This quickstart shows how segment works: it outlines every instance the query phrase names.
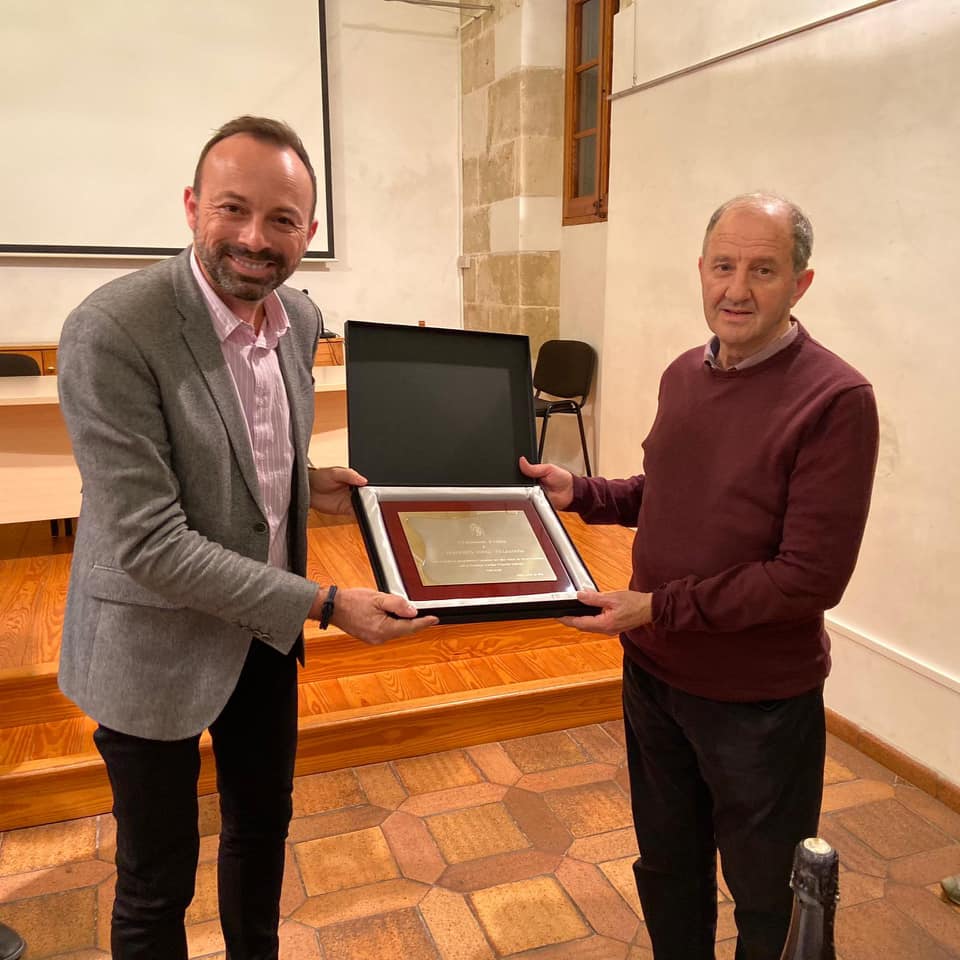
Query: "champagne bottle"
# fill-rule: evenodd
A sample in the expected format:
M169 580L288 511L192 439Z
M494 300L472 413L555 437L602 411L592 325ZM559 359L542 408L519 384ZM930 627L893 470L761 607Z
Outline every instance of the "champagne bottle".
M835 850L822 838L808 838L796 846L790 885L794 892L794 901L791 921L781 960L835 960L834 927L836 907L839 896L838 887L839 857Z

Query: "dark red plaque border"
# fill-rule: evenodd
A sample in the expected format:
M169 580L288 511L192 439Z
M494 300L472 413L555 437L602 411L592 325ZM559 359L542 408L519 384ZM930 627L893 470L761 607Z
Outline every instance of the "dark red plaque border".
M381 512L396 562L410 601L453 599L470 600L476 598L505 597L573 591L573 585L568 572L536 509L527 498L491 500L379 500ZM489 512L521 509L525 513L555 575L555 580L517 581L506 583L481 583L438 586L425 586L421 581L414 557L399 519L399 512L485 511Z

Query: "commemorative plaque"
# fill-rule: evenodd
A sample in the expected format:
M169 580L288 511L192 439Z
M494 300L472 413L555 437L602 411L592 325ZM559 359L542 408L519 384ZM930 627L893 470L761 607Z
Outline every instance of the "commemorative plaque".
M390 538L395 552L406 549L413 560L417 578L424 589L469 585L496 585L538 581L555 581L556 574L524 510L509 508L483 510L474 508L429 510L418 504L413 510L399 510L395 513L400 528Z
M406 597L422 612L437 615L443 623L596 614L597 609L578 603L575 592L596 586L541 487L518 471L520 454L533 461L536 448L528 340L520 336L349 321L345 326L350 464L368 479L368 485L354 490L354 504L379 589Z

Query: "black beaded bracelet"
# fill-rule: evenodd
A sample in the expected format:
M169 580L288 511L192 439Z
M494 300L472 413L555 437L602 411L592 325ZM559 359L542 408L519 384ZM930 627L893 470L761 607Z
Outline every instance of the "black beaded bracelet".
M334 599L337 592L337 585L331 585L321 608L321 612L319 624L320 628L324 630L328 628L334 611Z

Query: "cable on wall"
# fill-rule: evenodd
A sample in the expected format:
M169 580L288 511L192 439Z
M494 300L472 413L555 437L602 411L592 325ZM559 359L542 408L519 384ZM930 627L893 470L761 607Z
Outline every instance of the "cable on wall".
M402 2L417 5L448 8L454 8L464 10L474 10L493 11L495 7L491 4L462 2L452 2L452 0L385 0L385 2Z

